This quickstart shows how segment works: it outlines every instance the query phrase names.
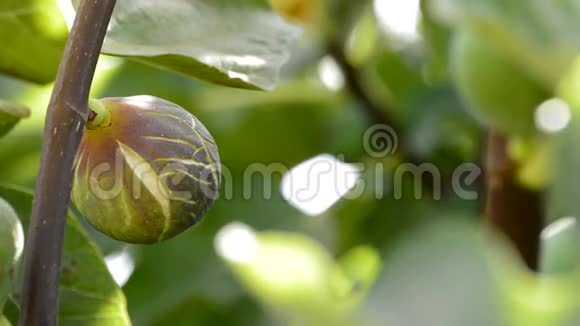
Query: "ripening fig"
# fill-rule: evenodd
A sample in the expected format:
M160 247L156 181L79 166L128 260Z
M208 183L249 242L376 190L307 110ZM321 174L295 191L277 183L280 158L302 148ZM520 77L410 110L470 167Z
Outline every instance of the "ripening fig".
M92 111L75 160L75 174L71 198L77 208L95 228L115 239L132 243L154 243L177 235L196 223L205 215L217 196L221 175L221 168L217 147L211 135L198 119L176 104L151 96L135 96L122 98L106 98L99 100L91 100L89 106Z
M494 128L507 135L516 135L523 136L535 134L534 113L537 106L550 97L548 93L514 64L503 57L476 34L466 31L459 31L454 40L451 56L451 73L460 95L469 109L483 124Z

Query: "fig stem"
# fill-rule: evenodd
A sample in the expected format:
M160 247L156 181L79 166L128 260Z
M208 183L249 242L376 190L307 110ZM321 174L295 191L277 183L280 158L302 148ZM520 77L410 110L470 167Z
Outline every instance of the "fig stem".
M35 194L25 252L23 285L19 324L29 326L57 326L59 282L65 225L72 184L73 163L89 113L87 106L89 91L108 24L116 1L112 0L83 0L78 7L76 18L70 33L56 79L47 112L39 172L36 182ZM71 107L78 108L75 112Z
M110 111L107 107L103 101L95 99L89 99L89 117L87 123L87 129L96 129L106 127L110 125Z

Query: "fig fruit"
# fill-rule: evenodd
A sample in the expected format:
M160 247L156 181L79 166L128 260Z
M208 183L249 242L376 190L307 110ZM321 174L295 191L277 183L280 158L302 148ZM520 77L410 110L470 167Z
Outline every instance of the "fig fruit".
M217 146L209 132L197 118L176 104L151 96L135 96L122 98L107 98L90 101L89 106L92 111L75 160L75 173L71 198L76 207L95 228L115 239L131 243L155 243L175 236L196 223L205 215L217 196L221 177L221 167Z
M503 57L476 34L466 31L461 31L455 36L451 56L451 73L460 95L469 109L481 123L487 126L492 127L507 135L517 135L521 136L534 134L536 130L534 122L534 114L536 107L551 96L537 83L528 76L513 63Z

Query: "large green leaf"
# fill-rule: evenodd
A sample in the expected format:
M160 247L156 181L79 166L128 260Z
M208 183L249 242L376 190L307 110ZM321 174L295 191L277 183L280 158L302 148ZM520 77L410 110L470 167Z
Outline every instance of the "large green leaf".
M69 216L65 232L65 240L60 284L59 315L60 325L115 325L131 325L126 308L126 300L121 290L116 284L107 269L100 251L91 241L74 216ZM32 194L24 190L9 186L0 186L0 195L13 205L19 214L24 224L28 226L30 212L32 204ZM13 293L13 297L18 297L19 293Z
M103 53L132 58L158 67L172 70L195 78L233 87L271 89L276 82L279 69L289 56L288 49L289 43L299 34L299 29L290 25L271 11L264 0L175 0L163 1L137 0L119 0L116 6L103 47Z
M2 100L0 100L0 137L4 136L7 133L15 126L18 121L22 118L28 117L30 115L30 111L28 108L15 104Z
M445 326L474 325L504 325L499 301L499 290L495 284L493 273L484 254L481 236L473 225L462 222L451 222L447 221L424 225L419 231L412 234L389 255L385 259L384 269L362 310L361 318L365 321L364 325L422 325Z
M380 268L380 258L375 249L368 246L361 246L351 250L336 263L330 252L314 239L299 233L269 231L263 232L255 232L243 224L235 223L227 226L219 232L216 243L218 250L242 285L266 306L270 307L291 324L302 325L348 325L352 311L357 307L372 284ZM248 251L242 254L248 256L241 261L237 261L235 255L229 255L226 243L230 234L244 232L255 241L255 247L248 246ZM239 242L240 246L247 244Z
M580 174L578 170L578 164L580 164L580 151L576 150L580 139L580 98L578 91L580 83L580 61L577 61L562 81L559 86L557 95L569 104L570 120L564 129L552 136L553 150L552 156L554 157L552 171L553 179L547 203L548 213L548 217L551 221L564 217L580 217L580 206L577 195L580 184Z
M554 222L545 228L541 235L541 239L542 243L541 247L540 266L541 272L551 274L571 273L578 269L580 265L580 254L577 249L578 244L580 241L580 234L576 217L565 217Z
M2 43L0 50L0 72L38 83L46 83L52 81L55 77L66 40L67 31L64 21L60 15L55 0L2 0L0 4L0 39Z
M431 8L440 18L460 28L468 28L484 35L488 41L513 59L514 63L520 64L539 80L549 87L553 87L571 63L575 55L580 49L580 43L577 36L580 31L580 27L578 23L580 16L580 1L574 0L547 1L540 0L431 0Z
M423 69L423 75L428 83L433 84L437 84L444 83L449 80L448 72L449 68L449 48L451 37L451 33L450 29L437 21L428 9L429 5L434 0L425 0L421 2L421 23L420 27L425 42L426 60Z
M553 172L554 176L553 183L548 201L548 219L553 220L567 216L576 217L580 216L580 205L577 195L580 184L580 174L578 170L578 164L580 164L580 151L576 150L580 136L580 111L575 108L572 112L572 119L569 126L563 131L555 137L554 162Z

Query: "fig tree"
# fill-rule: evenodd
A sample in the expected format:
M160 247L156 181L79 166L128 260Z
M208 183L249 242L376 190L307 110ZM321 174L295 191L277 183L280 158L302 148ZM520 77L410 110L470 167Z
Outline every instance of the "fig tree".
M154 243L175 236L201 220L213 203L217 195L221 176L221 169L217 146L209 132L197 118L176 104L151 96L135 96L122 98L107 98L90 101L91 114L75 160L75 173L71 198L76 207L95 228L117 240L133 243Z

